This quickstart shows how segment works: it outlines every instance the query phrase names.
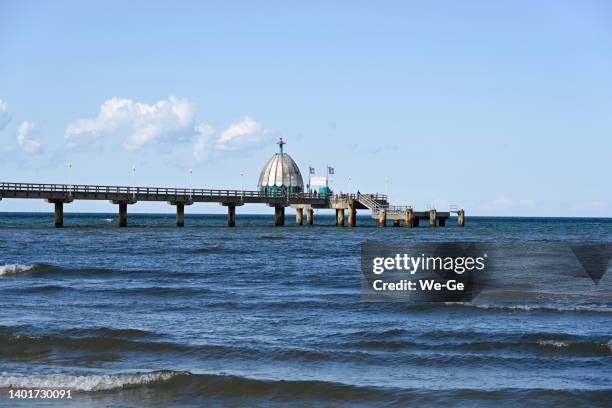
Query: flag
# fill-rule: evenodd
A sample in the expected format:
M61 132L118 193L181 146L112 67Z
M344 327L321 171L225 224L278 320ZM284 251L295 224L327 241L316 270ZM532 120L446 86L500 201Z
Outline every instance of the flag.
M309 166L309 173L310 175L314 175L315 173L315 169L313 167Z
M328 166L328 174L333 175L334 173L334 168L330 166Z

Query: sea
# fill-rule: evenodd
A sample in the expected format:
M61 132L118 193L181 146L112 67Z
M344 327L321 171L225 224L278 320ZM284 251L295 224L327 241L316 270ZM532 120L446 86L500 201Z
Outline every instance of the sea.
M273 215L237 215L237 227L227 228L225 215L186 215L186 227L176 228L174 214L129 214L129 228L117 228L117 214L65 214L65 228L53 229L53 213L0 213L0 406L99 407L303 406L322 407L401 407L405 406L508 407L609 407L612 400L612 295L609 275L596 285L586 276L575 278L581 285L568 285L562 268L551 267L514 276L496 289L496 295L465 302L364 302L361 291L360 248L363 242L395 243L450 242L519 243L533 248L543 243L612 243L612 219L466 217L466 226L460 229L452 218L445 228L378 228L368 214L360 213L357 228L336 227L333 215L316 213L314 226L297 226L288 214L285 227L274 227ZM70 389L70 399L9 398L16 389ZM548 293L531 285L547 275Z

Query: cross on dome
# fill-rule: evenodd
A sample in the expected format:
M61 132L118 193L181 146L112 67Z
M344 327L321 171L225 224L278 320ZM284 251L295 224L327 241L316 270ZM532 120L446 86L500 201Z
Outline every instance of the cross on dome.
M279 145L280 153L283 154L283 146L285 143L282 138L283 137L280 137L278 142L276 143Z

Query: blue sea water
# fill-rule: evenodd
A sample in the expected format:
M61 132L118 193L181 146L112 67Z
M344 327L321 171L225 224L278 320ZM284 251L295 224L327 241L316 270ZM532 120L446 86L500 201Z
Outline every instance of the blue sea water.
M338 228L330 215L316 215L314 226L295 226L289 216L285 227L273 227L273 215L237 215L237 228L227 228L225 215L186 215L186 228L175 228L173 215L130 214L128 229L117 228L117 214L66 214L64 229L54 229L52 214L0 213L0 406L28 405L93 407L190 406L409 406L608 406L612 393L612 295L605 277L599 285L581 285L568 296L562 270L541 271L552 281L548 297L529 286L541 276L519 276L491 297L469 303L366 303L361 297L360 244L365 241L396 243L423 242L504 242L534 245L544 242L612 242L612 219L499 218L467 217L465 229L451 223L445 228L377 228L368 216L360 213L357 228ZM60 387L72 389L72 400L20 401L8 398L10 389Z

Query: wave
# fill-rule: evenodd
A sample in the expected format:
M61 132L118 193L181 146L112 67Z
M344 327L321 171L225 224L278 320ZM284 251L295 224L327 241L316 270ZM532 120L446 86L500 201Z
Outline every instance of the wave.
M44 294L47 293L51 293L65 291L73 291L74 289L70 287L58 285L41 285L37 286L18 288L11 288L10 291L14 293L34 293L32 294L40 293Z
M368 338L384 338L401 336L409 333L409 331L402 329L387 329L389 330L373 331L368 330L354 331L340 334L336 333L328 336L329 337L338 338L339 336L345 338L357 338L361 337Z
M612 354L612 339L593 336L578 336L559 333L511 333L505 334L458 331L459 332L431 332L408 338L400 334L386 337L367 334L350 338L335 345L344 349L384 351L408 350L455 352L482 352L507 350L539 353L543 351L550 351L567 354L578 355L607 355ZM325 347L329 346L333 347L333 344L319 344Z
M8 276L17 275L31 270L36 266L34 265L11 264L6 264L1 266L0 267L0 276Z
M11 264L0 266L0 277L5 276L13 276L54 277L89 277L108 276L122 274L137 275L141 276L150 275L161 275L166 276L170 275L174 278L183 277L192 277L199 272L179 271L174 271L166 270L166 271L138 269L117 269L89 267L80 267L76 268L64 267L43 263L28 264L30 265Z
M158 404L165 401L170 405L225 405L229 403L252 406L307 405L361 406L368 405L379 406L383 405L402 406L408 405L427 406L445 406L451 401L458 407L479 407L490 406L492 401L501 406L522 406L531 402L537 405L565 407L584 406L605 406L612 394L610 390L551 389L547 388L455 389L437 389L384 387L371 385L362 385L312 379L279 380L275 379L260 379L234 375L206 373L196 374L187 371L160 370L147 372L124 372L120 373L76 375L68 374L18 375L0 374L0 389L11 388L31 389L48 388L65 388L86 393L92 399L98 397L107 402L115 394L118 401L138 400L141 404L150 401Z
M93 335L83 334L71 335L67 333L50 334L28 333L17 333L0 329L0 356L14 357L27 356L33 353L47 353L53 351L59 354L62 350L69 351L78 350L84 353L113 352L128 352L132 351L143 352L176 352L180 353L190 351L190 347L168 342L152 341L144 341L136 336L103 335L91 333Z
M209 247L200 247L192 249L191 252L198 254L208 254L212 255L221 254L230 254L233 256L252 254L256 252L256 251L250 249L240 248L236 248L217 246L211 246Z
M140 295L161 296L168 296L172 297L177 296L192 296L205 295L215 293L215 291L206 288L184 287L156 286L149 286L145 287L133 287L118 289L106 289L102 288L93 290L93 291L103 293L115 293L122 296Z
M43 263L37 263L29 265L21 265L17 264L0 266L0 276L5 275L21 275L25 274L35 276L41 276L58 274L65 275L103 275L115 273L115 271L111 269L97 268L85 268L79 269L63 268L61 267Z
M587 305L582 305L568 306L544 304L540 305L516 305L494 304L473 303L451 302L446 302L442 304L449 307L462 308L472 308L484 310L499 311L530 312L539 312L562 313L568 312L589 313L612 313L612 308L606 305L591 304Z
M256 240L267 240L271 241L286 240L287 238L288 237L280 236L267 235L264 235L257 237Z
M77 349L91 360L99 353L127 353L131 352L148 353L168 353L183 356L189 355L205 358L260 358L268 360L287 361L302 361L353 360L361 353L347 352L330 352L296 348L288 349L282 348L260 349L246 347L217 344L192 345L161 341L151 341L153 336L136 332L125 335L115 330L104 330L72 329L64 332L51 335L34 333L35 334L17 333L0 327L0 357L9 357L14 358L45 354L52 352L56 356L66 352L70 354Z
M148 330L132 328L119 328L97 327L86 327L84 328L75 328L66 330L64 334L71 336L92 336L109 337L132 338L137 338L159 336L159 334Z
M180 287L160 286L132 287L118 289L112 288L75 288L70 286L66 286L54 284L42 285L7 289L14 293L41 294L50 293L78 291L82 293L99 293L120 295L124 297L137 296L179 297L184 296L193 297L213 294L215 291L205 288Z
M542 346L551 346L555 348L562 348L569 347L569 343L567 342L555 340L540 340L536 343Z
M232 359L289 362L316 362L381 363L387 361L389 352L394 352L394 361L419 366L483 365L545 365L549 358L539 353L546 351L562 352L569 355L606 356L612 353L612 340L576 338L571 340L558 336L518 336L494 340L460 341L448 340L442 343L397 339L375 339L313 344L313 348L249 347L234 345L213 344L193 345L162 341L155 338L163 335L140 330L95 328L91 329L70 329L57 334L19 333L0 327L0 357L17 358L36 358L40 361L48 357L55 359L65 355L76 362L83 360L89 362L99 359L103 360L114 353L117 357L124 353L152 353L161 358L162 354L169 358ZM486 352L504 350L520 353L497 355ZM557 366L576 363L569 361L556 361ZM561 343L568 344L561 348L554 348Z
M160 370L149 372L133 372L106 374L75 375L67 374L17 375L0 375L0 389L9 388L29 389L50 388L60 388L92 393L114 391L126 391L143 388L158 392L156 398L170 391L189 399L195 396L204 397L244 398L257 397L298 401L303 399L348 401L367 400L371 401L392 398L394 389L378 387L363 387L333 382L313 380L273 380L255 379L233 375L215 374L194 374L188 371Z
M61 388L88 392L93 391L101 391L141 385L168 380L179 375L187 375L190 373L165 370L159 371L143 373L138 372L134 373L103 374L83 375L52 374L42 375L18 376L10 376L0 375L0 388L24 388L28 389L49 388Z

